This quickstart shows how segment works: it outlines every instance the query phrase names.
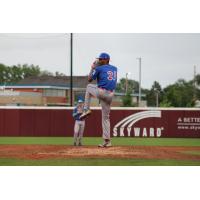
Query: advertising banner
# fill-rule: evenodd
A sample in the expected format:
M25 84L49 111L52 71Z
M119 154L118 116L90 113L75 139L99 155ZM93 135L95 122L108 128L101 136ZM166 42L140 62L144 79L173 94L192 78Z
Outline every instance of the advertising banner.
M172 108L141 108L112 108L110 114L110 124L111 122L110 132L112 137L136 137L159 138L163 137L188 138L200 138L200 109L196 109L180 108L176 109ZM0 107L0 136L65 136L73 137L74 125L74 120L72 116L73 108L53 107ZM92 114L86 120L86 124L84 134L87 137L102 137L102 117L100 108L92 108Z

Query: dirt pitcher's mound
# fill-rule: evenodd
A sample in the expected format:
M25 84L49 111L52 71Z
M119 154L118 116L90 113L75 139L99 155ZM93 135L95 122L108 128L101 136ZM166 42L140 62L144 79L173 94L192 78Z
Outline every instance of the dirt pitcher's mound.
M42 159L65 158L122 158L128 158L151 159L168 159L191 160L200 160L200 155L193 155L185 153L187 151L200 151L200 147L169 147L147 146L120 146L105 148L101 148L94 146L87 146L79 147L59 145L0 145L0 158L10 158L33 159Z

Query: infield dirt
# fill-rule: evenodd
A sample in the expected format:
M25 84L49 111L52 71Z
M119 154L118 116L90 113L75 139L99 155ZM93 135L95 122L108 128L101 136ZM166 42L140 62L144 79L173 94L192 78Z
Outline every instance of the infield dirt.
M200 161L200 155L189 154L186 152L200 151L200 147L177 147L169 146L165 147L151 146L117 146L106 148L101 148L94 146L85 146L79 147L60 145L0 145L0 158L11 158L28 159L35 160L40 159L69 158L119 158L152 159L164 159L183 160L187 160Z

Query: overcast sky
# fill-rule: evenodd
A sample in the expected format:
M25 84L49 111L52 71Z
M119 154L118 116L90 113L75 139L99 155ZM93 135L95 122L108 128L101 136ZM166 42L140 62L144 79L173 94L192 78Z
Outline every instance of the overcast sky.
M111 64L118 66L118 78L126 77L125 76L127 72L131 72L130 78L138 81L138 62L137 57L142 57L142 88L150 88L155 80L157 81L164 87L175 82L178 78L183 78L190 81L193 77L193 66L197 65L197 73L200 73L200 34L137 34L133 33L123 34L117 34L113 33L105 34L99 33L83 34L74 34L74 57L73 61L74 65L74 75L86 75L90 69L90 65L100 52L106 52L110 54L111 58ZM25 63L39 65L42 70L47 70L53 72L58 71L69 75L70 71L70 42L69 34L58 33L50 34L2 34L0 36L0 63L8 65L24 64Z

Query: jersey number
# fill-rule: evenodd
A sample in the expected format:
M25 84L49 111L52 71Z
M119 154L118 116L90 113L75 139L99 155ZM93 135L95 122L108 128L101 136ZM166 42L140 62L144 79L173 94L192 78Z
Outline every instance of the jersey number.
M112 71L108 71L107 73L108 75L107 79L111 81L116 79L116 72L113 73Z
M107 72L108 76L109 77L107 77L109 81L116 80L117 78L117 72L112 73L114 72L110 71L109 71Z

